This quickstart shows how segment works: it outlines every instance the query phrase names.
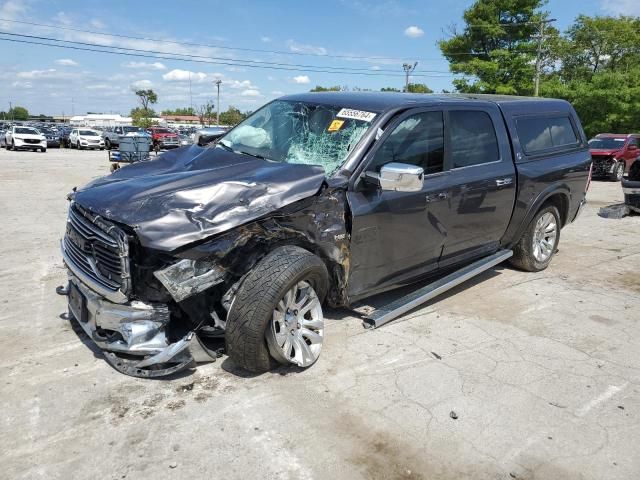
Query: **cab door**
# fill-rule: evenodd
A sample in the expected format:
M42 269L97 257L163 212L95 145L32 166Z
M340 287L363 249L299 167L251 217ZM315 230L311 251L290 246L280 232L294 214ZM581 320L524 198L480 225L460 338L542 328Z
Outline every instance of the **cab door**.
M349 297L353 300L401 284L406 280L435 270L444 244L446 232L443 226L444 217L448 214L446 195L449 180L444 168L444 117L441 109L414 109L402 115L390 124L364 160L365 164L364 175L360 177L354 189L346 192L352 216L351 251L349 283ZM380 172L381 167L390 162L421 166L424 171L423 187L420 191L410 192L386 191L367 179Z

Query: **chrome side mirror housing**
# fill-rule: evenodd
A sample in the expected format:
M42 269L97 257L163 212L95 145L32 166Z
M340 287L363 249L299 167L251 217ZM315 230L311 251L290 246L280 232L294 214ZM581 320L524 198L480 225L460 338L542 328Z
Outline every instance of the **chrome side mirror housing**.
M420 191L423 187L424 171L422 167L408 164L392 162L382 166L379 175L379 183L382 190L405 192L413 192Z

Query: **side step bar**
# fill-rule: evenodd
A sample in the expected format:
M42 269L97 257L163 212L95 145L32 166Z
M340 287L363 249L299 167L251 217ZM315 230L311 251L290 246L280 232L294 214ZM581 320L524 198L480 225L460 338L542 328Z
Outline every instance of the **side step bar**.
M500 250L494 254L479 260L462 268L399 299L394 301L382 308L376 310L364 318L363 323L366 328L377 328L399 317L405 313L462 283L506 260L513 255L513 250Z

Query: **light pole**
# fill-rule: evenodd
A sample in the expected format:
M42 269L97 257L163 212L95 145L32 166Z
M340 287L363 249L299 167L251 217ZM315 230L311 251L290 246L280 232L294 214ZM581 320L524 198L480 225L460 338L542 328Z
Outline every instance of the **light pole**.
M419 62L416 62L412 65L407 63L403 64L403 68L405 72L405 88L404 90L406 94L408 92L409 78L410 73L414 71L418 63Z
M220 124L219 113L220 115L220 84L223 82L219 79L214 82L216 84L217 90L217 104L216 119L216 123L218 127Z
M539 96L539 89L540 79L542 68L542 49L544 38L544 30L546 25L556 21L556 19L541 19L538 40L537 52L535 68L535 79L534 96L537 97Z

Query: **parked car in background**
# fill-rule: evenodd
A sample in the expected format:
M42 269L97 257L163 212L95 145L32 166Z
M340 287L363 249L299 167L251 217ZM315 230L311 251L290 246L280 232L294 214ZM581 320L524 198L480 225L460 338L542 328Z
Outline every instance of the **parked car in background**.
M225 340L226 352L237 366L260 373L280 364L309 367L318 359L326 334L323 305L348 306L368 296L421 280L433 282L404 298L401 305L368 317L368 324L378 326L437 294L508 259L518 269L535 272L547 269L557 250L562 228L575 220L586 200L591 164L586 138L574 109L563 100L483 95L463 96L337 92L290 95L272 102L252 114L210 148L182 148L94 181L72 193L62 253L69 275L69 284L59 292L68 296L69 313L103 351L108 362L120 372L145 378L176 373L202 359L206 339Z
M179 136L180 142L180 146L189 146L194 144L193 140L189 135L181 134Z
M5 133L5 142L7 150L13 150L26 149L36 151L46 152L47 146L47 139L40 131L32 127L20 126L14 126Z
M105 143L100 133L96 130L85 128L75 128L70 132L69 139L70 147L80 149L98 149L103 150L105 147Z
M180 141L178 135L167 128L161 127L151 127L146 131L151 135L152 145L152 149L156 150L161 149L169 149L176 148L180 146Z
M66 126L58 130L58 136L60 144L63 147L68 148L70 147L69 140L69 135L73 128Z
M196 131L194 137L194 144L201 146L205 146L217 140L223 136L228 130L228 129L221 127L206 127L208 128L203 128Z
M58 133L50 129L46 129L42 128L44 129L40 129L41 133L44 134L47 141L47 148L60 148L60 141Z
M640 157L633 162L629 169L628 176L622 179L621 184L623 191L625 203L629 208L637 213L640 213Z
M593 162L593 174L594 178L606 178L612 181L620 181L625 173L640 154L640 134L599 134L589 141L589 147Z
M108 127L102 132L102 136L104 140L105 146L108 150L119 146L119 137L121 136L135 134L142 135L146 135L148 134L145 130L140 127L134 126L116 126L114 127Z

